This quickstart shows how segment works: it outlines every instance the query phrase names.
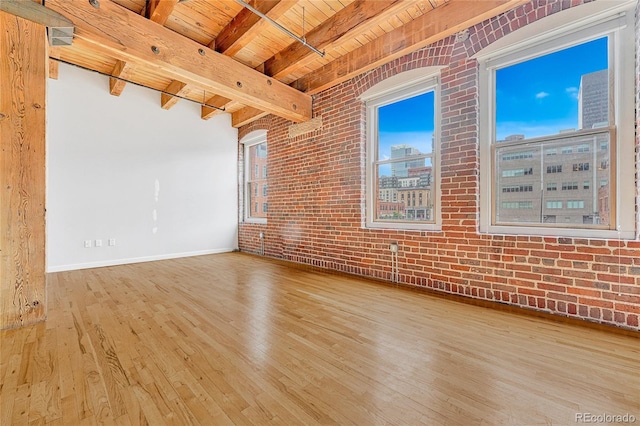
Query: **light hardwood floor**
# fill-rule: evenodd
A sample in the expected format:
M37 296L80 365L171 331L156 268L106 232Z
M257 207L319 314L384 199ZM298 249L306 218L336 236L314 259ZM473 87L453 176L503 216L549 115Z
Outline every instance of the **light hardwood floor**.
M458 425L559 425L574 424L578 413L621 415L629 413L640 423L640 339L468 305L381 283L304 268L241 253L224 254L52 274L49 281L48 320L36 325L0 333L1 350L0 425L40 424L177 424L221 425L225 424Z

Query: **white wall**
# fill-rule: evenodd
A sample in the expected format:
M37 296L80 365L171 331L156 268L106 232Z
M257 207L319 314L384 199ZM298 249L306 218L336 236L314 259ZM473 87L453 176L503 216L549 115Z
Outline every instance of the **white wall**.
M221 114L207 121L200 119L200 106L182 99L169 111L160 108L160 93L128 83L120 97L109 95L109 78L61 63L59 80L48 80L47 239L47 268L49 272L227 251L237 248L237 130L231 127L230 114ZM84 248L84 240L91 240L92 248ZM95 247L95 239L102 239L102 247ZM108 239L115 239L116 246L108 246Z

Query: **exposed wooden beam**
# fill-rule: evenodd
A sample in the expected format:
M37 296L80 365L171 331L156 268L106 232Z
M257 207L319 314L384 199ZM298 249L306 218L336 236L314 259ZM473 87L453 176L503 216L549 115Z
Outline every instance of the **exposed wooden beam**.
M238 128L242 126L250 123L256 120L269 114L268 112L251 107L246 107L232 113L232 127Z
M485 0L481 1L459 0L449 0L448 2L396 29L383 35L294 82L292 86L310 94L317 93L367 71L470 27L487 19L500 14L528 1L526 0Z
M163 73L173 79L220 95L293 121L300 122L311 118L311 97L254 70L226 56L213 51L166 28L158 25L108 0L101 0L99 9L84 1L47 0L46 5L76 23L76 37L74 42L109 55L114 58L130 63L136 67L147 67Z
M379 0L375 1L365 0L356 0L305 35L307 43L319 49L324 49L341 39L352 37L369 29L374 18L377 20L397 12L402 8L406 8L406 4L399 0ZM278 78L282 77L303 66L302 61L307 58L316 59L315 53L301 43L294 42L265 62L265 74Z
M161 105L162 109L168 110L176 104L180 98L178 96L183 96L186 90L187 84L180 81L174 80L163 90L176 96L172 96L166 93L161 93Z
M216 95L207 100L204 104L212 106L212 107L202 105L201 110L201 119L207 120L217 114L224 112L222 109L226 105L232 101L227 98L220 96Z
M14 328L44 320L46 316L45 229L46 157L46 115L47 39L46 26L0 11L0 104L0 329Z
M60 51L60 47L48 46L48 54L49 58L48 65L48 77L57 81L59 73L59 61L55 59L60 59L61 52Z
M248 44L268 23L247 8L243 8L230 22L226 27L221 30L214 42L217 51L228 56L233 56ZM249 4L270 18L276 20L292 7L298 1L286 0L252 0Z
M57 80L59 75L59 63L58 61L53 59L49 59L48 64L48 77L52 79Z
M133 66L126 62L118 60L111 74L113 77L109 78L110 90L110 94L114 96L120 96L126 85L126 82L120 79L128 80L133 72ZM117 77L119 78L112 78Z
M149 5L149 18L150 20L159 24L164 25L168 18L172 13L176 4L178 3L178 0L150 0Z

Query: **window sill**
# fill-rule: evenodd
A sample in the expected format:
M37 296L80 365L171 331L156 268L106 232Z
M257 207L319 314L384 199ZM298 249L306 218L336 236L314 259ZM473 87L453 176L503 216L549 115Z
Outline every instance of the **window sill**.
M245 218L243 221L243 223L248 224L267 224L267 219L257 218Z
M584 229L552 227L544 227L492 225L483 230L482 226L479 233L483 234L504 235L529 236L562 237L597 239L611 239L618 240L622 239L627 240L635 239L635 231L626 231L595 229L583 228Z
M421 224L406 222L399 223L383 222L368 222L365 227L369 229L384 230L416 231L442 232L442 228L440 224L434 223Z

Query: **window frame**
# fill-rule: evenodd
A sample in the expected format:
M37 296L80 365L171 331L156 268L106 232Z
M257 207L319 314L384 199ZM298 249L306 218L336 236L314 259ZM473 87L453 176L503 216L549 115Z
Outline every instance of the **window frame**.
M249 153L251 148L262 143L267 143L267 130L256 130L243 137L240 142L243 146L243 180L242 184L243 204L243 222L250 223L254 223L267 224L267 217L251 217L252 212L259 213L258 203L250 196L252 183L257 181L260 182L265 181L268 186L268 178L262 178L259 166L255 164L255 168L251 167ZM256 192L261 193L260 189L256 185ZM252 175L257 171L258 177ZM267 147L267 159L268 157L268 145ZM252 200L256 204L252 205Z
M431 66L403 72L387 79L374 86L361 95L360 99L366 104L366 147L365 218L363 226L367 228L430 231L441 231L442 227L441 214L441 188L440 181L441 177L440 144L440 95L441 88L439 75L443 66ZM433 221L427 222L382 220L376 218L376 208L377 186L375 180L377 175L376 168L379 164L378 155L378 108L387 105L426 93L434 91L434 127L432 152L423 157L431 159L432 169L431 195L434 206L433 213Z
M475 57L479 62L479 89L480 183L480 233L526 235L546 235L595 238L635 238L635 182L631 179L621 179L624 173L635 169L634 156L623 154L635 152L635 83L634 43L635 39L634 0L612 5L607 2L593 2L574 7L542 19L514 32L479 52ZM612 169L610 176L612 188L610 207L611 220L614 225L606 229L575 225L571 227L550 226L546 223L534 224L493 224L495 209L492 195L496 192L493 171L495 167L492 153L495 136L495 70L605 36L609 36L609 71L613 76L611 89L613 110L609 144Z

